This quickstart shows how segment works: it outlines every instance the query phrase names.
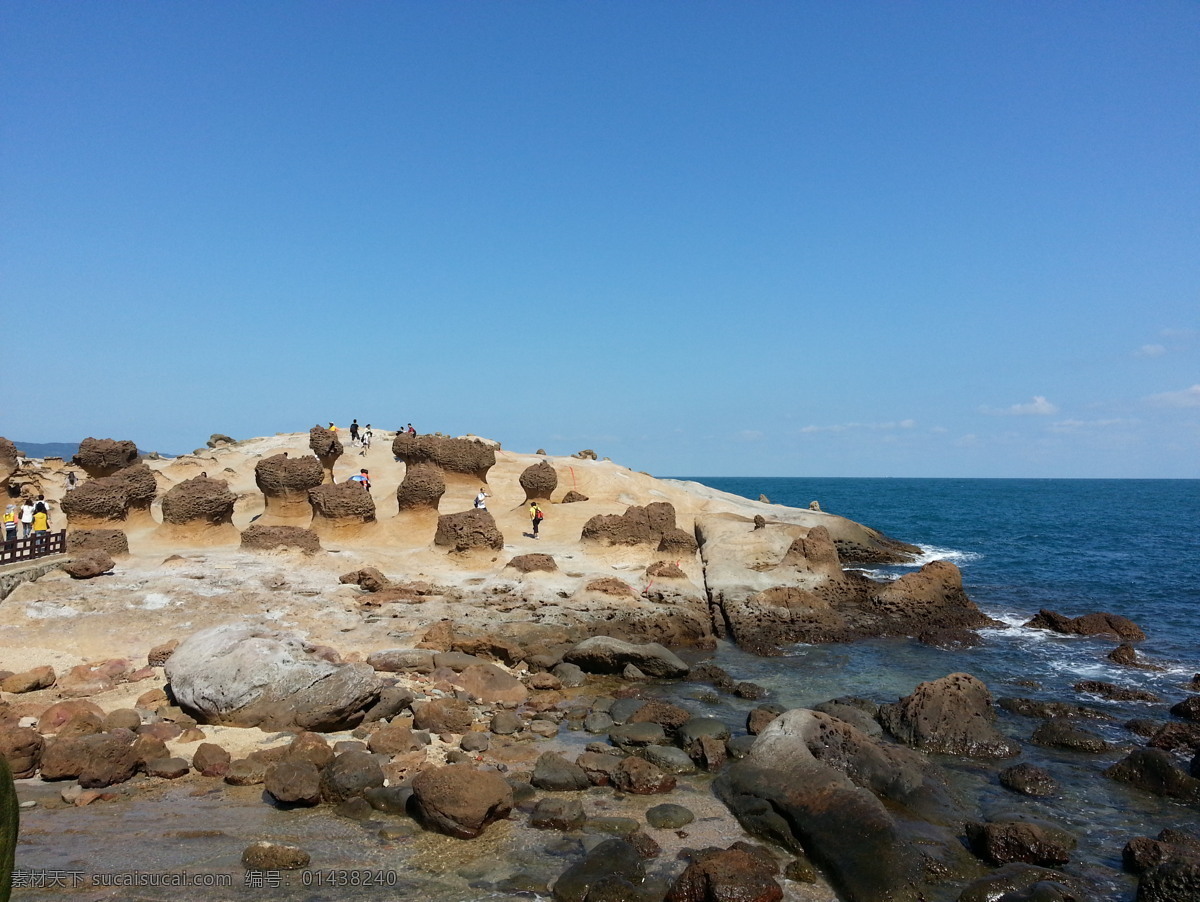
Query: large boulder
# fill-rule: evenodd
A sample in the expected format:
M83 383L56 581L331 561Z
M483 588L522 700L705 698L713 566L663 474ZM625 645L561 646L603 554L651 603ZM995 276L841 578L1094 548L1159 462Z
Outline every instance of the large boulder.
M1140 641L1147 637L1137 624L1125 617L1104 612L1095 612L1072 618L1046 609L1041 609L1037 615L1025 624L1026 627L1043 629L1068 635L1099 636L1122 641Z
M321 550L320 542L316 533L309 529L296 526L268 526L254 523L241 533L241 548L253 550L296 549L306 554L311 554Z
M396 497L399 511L416 510L428 510L437 511L440 501L446 490L446 485L442 470L433 463L417 463L408 466L403 480L397 490Z
M743 842L727 849L707 849L697 853L667 893L664 902L723 902L728 899L740 902L773 902L784 899L783 889L775 878L780 870L772 855L764 849L756 849Z
M361 663L334 665L320 655L298 635L250 623L230 623L203 630L184 639L164 665L171 691L181 708L201 722L263 727L276 730L298 728L321 732L352 728L362 721L367 710L378 700L381 686L371 666Z
M310 434L309 446L319 461L324 471L324 482L333 483L333 468L343 452L343 447L335 431L316 425L310 429Z
M73 462L84 470L90 478L107 477L138 462L138 450L134 442L126 440L99 439L88 437L81 442L78 452L73 456Z
M487 510L473 509L468 511L439 516L434 540L434 544L441 547L447 547L456 552L461 552L477 549L503 550L504 540L491 513Z
M677 529L676 512L673 505L667 502L654 502L644 506L631 506L621 515L595 515L585 523L581 535L581 540L607 546L623 546L650 544L658 548L664 539L664 535L670 533L671 551L679 551L680 534L672 532ZM696 550L695 541L693 537L691 552Z
M431 435L410 435L403 433L396 436L392 446L393 454L405 463L406 467L425 464L435 466L456 482L473 484L486 483L488 470L495 464L495 449L493 445L477 439L453 438Z
M423 771L414 778L412 800L417 817L430 828L459 839L469 839L478 836L492 823L507 817L513 806L513 792L506 780L495 772L478 771L468 765L452 765Z
M316 456L289 457L287 451L258 461L255 467L256 484L265 497L265 508L262 518L263 525L278 524L298 525L311 517L308 494L309 490L321 485L325 478L325 471L320 460Z
M995 714L990 693L983 682L968 674L956 673L917 686L913 693L895 703L880 707L880 721L889 732L902 742L924 751L970 757L993 758L1013 757L1020 753L1020 744L1002 735L994 726Z
M1133 750L1129 755L1104 771L1105 775L1117 781L1127 783L1152 794L1181 800L1193 804L1200 804L1200 780L1177 767L1174 759L1170 753L1158 748L1139 748Z
M115 563L109 554L102 550L96 549L89 551L81 552L73 555L72 559L61 565L61 569L74 579L78 580L95 578L111 571Z
M913 902L924 897L920 886L925 854L932 845L927 836L919 844L909 837L887 807L870 790L856 785L850 776L815 758L809 744L814 712L790 711L773 721L759 736L746 757L729 765L717 778L712 787L747 831L796 852L802 850L824 869L828 878L845 902Z
M526 468L520 476L519 481L526 494L526 502L535 500L548 502L558 483L557 473L552 465L547 461L543 460Z
M347 535L359 532L368 524L374 523L376 519L375 503L368 489L358 482L347 481L339 484L325 484L309 490L309 500L312 512L312 528L319 534L330 534Z
M0 757L6 759L15 779L22 779L32 777L39 767L45 744L43 737L34 729L25 727L0 725Z
M665 647L656 643L639 644L605 636L594 636L575 645L562 657L564 661L578 666L585 671L595 673L622 673L627 665L632 664L648 676L666 678L681 678L688 673L688 665Z

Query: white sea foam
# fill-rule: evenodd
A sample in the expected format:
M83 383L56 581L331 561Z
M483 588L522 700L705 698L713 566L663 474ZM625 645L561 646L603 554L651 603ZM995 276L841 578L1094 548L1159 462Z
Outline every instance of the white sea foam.
M868 578L873 580L882 582L889 581L895 581L901 574L894 572L874 569L862 568L846 568L846 572L854 572L859 573Z
M920 554L914 557L908 564L919 567L937 560L944 560L955 564L960 567L964 564L979 560L983 557L982 553L956 550L929 545L917 545L921 550Z

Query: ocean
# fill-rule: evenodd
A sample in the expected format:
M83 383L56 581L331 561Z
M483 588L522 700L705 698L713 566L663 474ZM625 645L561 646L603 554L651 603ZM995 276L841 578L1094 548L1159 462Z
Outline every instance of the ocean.
M983 630L979 648L944 650L901 639L828 646L793 646L778 658L756 658L724 643L710 659L739 679L753 680L770 690L770 701L790 707L808 706L839 695L856 695L887 703L911 692L918 683L956 672L969 672L986 682L995 698L1016 696L1076 702L1107 711L1114 719L1084 724L1113 744L1110 753L1086 754L1042 748L1028 741L1039 720L1000 712L999 729L1023 743L1020 759L1047 768L1064 789L1061 798L1033 801L999 787L994 766L942 758L958 789L987 816L1010 808L1027 811L1071 829L1081 841L1070 866L1100 874L1109 899L1132 898L1134 879L1120 872L1122 847L1128 839L1170 827L1200 831L1200 810L1134 790L1105 778L1100 772L1143 741L1122 726L1131 718L1172 719L1167 708L1189 694L1182 686L1200 670L1200 480L925 479L903 478L688 478L723 491L803 509L815 499L825 511L849 517L923 549L920 559L907 567L864 567L877 578L892 578L926 561L945 558L961 568L968 597L1003 626ZM1143 671L1108 661L1114 641L1060 636L1022 626L1043 607L1072 617L1097 610L1123 615L1140 624L1148 639L1136 644L1139 659L1163 669ZM1080 680L1100 680L1156 693L1163 703L1116 703L1072 689ZM737 723L751 705L721 699L713 713Z

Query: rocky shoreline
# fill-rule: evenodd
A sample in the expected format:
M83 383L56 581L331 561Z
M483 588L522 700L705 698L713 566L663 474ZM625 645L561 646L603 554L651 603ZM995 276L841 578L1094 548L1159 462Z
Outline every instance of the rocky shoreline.
M1 662L0 748L43 821L101 804L134 805L157 786L186 780L217 793L261 785L264 804L288 817L319 810L363 827L402 857L417 836L471 846L518 829L562 836L567 863L476 880L478 892L577 900L835 899L849 900L1059 900L1105 898L1098 875L1071 867L1074 836L1021 804L1058 791L1048 773L1017 759L1023 744L996 729L997 718L1039 718L1028 742L1089 756L1113 750L1085 724L1100 713L1080 704L994 697L982 681L962 672L925 682L891 705L849 696L786 712L755 684L676 655L727 639L761 655L795 642L848 642L872 636L909 636L944 648L969 645L990 621L966 596L956 567L940 560L888 583L845 569L849 549L866 558L902 555L913 548L825 512L782 509L653 479L601 461L500 456L493 442L439 437L396 440L394 514L383 518L375 506L385 479L370 493L341 479L334 438L315 428L308 438L312 456L292 458L297 437L222 444L207 457L138 463L128 443L88 444L77 463L92 477L73 493L55 492L63 467L5 474L8 485L47 491L83 535L75 573L50 574L16 588L0 608L10 643ZM1200 809L1200 696L1188 695L1162 720L1128 727L1146 741L1104 770L1104 777ZM1156 838L1130 836L1124 866L1139 875L1138 900L1193 900L1200 888L1200 839L1169 829ZM1112 660L1144 667L1130 643L1145 637L1134 623L1101 612L1074 619L1044 610L1030 626L1120 642ZM237 849L247 874L321 868L322 850L266 838ZM960 793L945 768L950 760L974 760L1013 798L1008 813L983 812ZM693 706L663 700L662 688L693 683L707 693L760 701L737 730ZM528 499L550 507L545 537L513 544ZM486 479L495 511L454 511ZM1122 687L1094 682L1078 691L1122 699ZM705 828L690 825L702 796Z

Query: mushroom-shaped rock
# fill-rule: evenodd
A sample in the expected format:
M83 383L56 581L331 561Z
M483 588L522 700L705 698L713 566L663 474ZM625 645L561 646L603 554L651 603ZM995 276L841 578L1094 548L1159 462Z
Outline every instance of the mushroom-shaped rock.
M880 706L880 721L891 734L904 743L929 752L985 758L999 758L1012 757L1020 753L1020 744L999 733L993 725L995 717L990 693L983 682L968 674L957 673L918 685L912 694L893 704Z
M549 501L551 495L557 486L558 480L557 474L553 466L547 461L542 461L530 466L523 471L519 479L520 483L526 494L526 500Z
M319 531L337 530L342 532L361 529L365 524L373 523L376 518L375 504L370 492L361 483L349 482L321 485L309 491L309 499L313 515L312 527Z
M478 771L468 765L453 765L445 767L427 769L412 779L413 801L420 820L431 828L456 838L467 839L477 837L489 824L507 817L513 806L513 794L511 786L497 773Z
M361 663L334 665L318 654L300 635L250 623L231 623L205 629L184 639L165 664L166 675L179 706L199 721L280 730L297 728L320 731L347 729L356 726L379 697L380 685L371 666Z
M133 465L138 460L138 450L134 442L126 440L98 439L90 437L82 440L78 451L73 458L73 462L80 467L92 478L107 477L126 467Z
M464 438L451 438L433 435L423 435L415 436L402 433L395 438L391 451L409 467L421 464L431 464L441 469L446 475L459 481L477 483L486 482L489 469L495 464L495 446L481 440Z
M150 517L149 510L157 492L157 483L153 472L145 463L136 463L117 472L110 478L120 480L125 487L130 515L141 514L143 519L148 521Z
M416 463L407 466L404 479L397 489L396 497L399 511L416 510L428 510L437 511L440 500L446 489L446 485L442 470L432 463Z
M171 488L165 495L162 502L163 523L178 526L218 526L231 524L233 510L237 496L229 490L227 481L203 476L198 476L182 482Z
M318 426L310 428L310 448L318 459L324 471L324 480L329 483L333 483L333 468L337 460L343 454L343 447L335 431Z
M129 508L129 499L126 483L114 477L101 477L87 480L75 490L64 495L60 505L72 529L95 527L115 523L125 523Z
M321 550L320 542L316 533L309 529L295 526L268 526L254 523L241 533L241 547L253 550L267 550L295 548L306 554L311 554Z
M265 497L263 524L297 521L307 521L311 515L308 496L309 490L321 485L326 475L320 460L313 456L290 458L285 452L258 461L255 467L256 484Z
M434 540L435 545L449 548L453 551L460 552L478 548L497 550L503 550L504 540L490 512L486 510L474 509L468 511L439 516L437 529Z

